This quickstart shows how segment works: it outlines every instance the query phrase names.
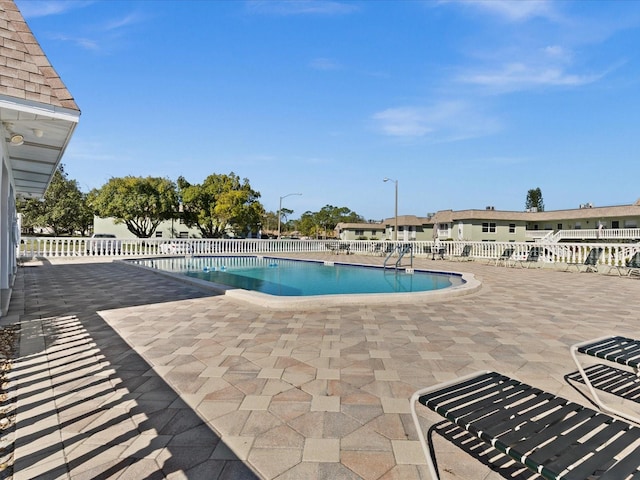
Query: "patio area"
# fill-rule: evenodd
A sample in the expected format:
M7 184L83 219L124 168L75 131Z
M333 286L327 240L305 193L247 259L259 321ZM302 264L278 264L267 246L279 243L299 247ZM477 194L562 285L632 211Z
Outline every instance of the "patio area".
M13 478L80 479L315 479L428 479L428 471L409 413L409 397L418 388L484 369L495 370L587 406L584 386L565 380L575 369L569 351L570 344L611 333L640 338L639 280L615 275L497 267L479 263L416 259L415 268L472 272L482 283L481 291L466 296L413 303L334 306L291 311L267 310L107 260L81 259L29 261L20 267L8 316L2 319L2 325L21 324L19 351L7 379L17 398ZM473 443L458 439L471 453L434 434L436 456L442 479L533 478L499 459L490 468L486 464L493 454L473 449ZM382 257L338 256L324 253L286 256L381 264ZM437 416L427 415L431 422L441 421Z

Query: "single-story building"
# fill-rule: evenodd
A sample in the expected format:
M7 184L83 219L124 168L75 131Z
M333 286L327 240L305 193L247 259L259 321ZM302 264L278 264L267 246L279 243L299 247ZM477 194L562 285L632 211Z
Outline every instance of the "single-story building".
M41 198L48 187L67 147L80 117L80 111L73 98L50 63L13 0L0 0L0 83L1 153L2 159L0 171L0 316L6 315L17 269L17 258L20 241L20 228L15 201L19 198Z
M396 223L395 217L391 217L380 222L360 223L338 223L335 228L336 239L344 240L393 240ZM433 240L432 222L427 217L418 217L414 215L402 215L397 218L398 235L397 240L402 241Z

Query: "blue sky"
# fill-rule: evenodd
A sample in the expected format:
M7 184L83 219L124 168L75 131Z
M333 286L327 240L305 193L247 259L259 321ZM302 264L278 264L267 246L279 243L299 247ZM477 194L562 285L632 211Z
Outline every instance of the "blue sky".
M277 211L280 197L296 192L281 203L295 212L290 218L331 205L349 208L370 220L394 215L394 183L382 181L386 176L398 182L399 214L425 215L439 210L494 207L503 210L523 210L528 189L540 187L547 210L574 208L589 201L596 206L631 204L640 197L638 182L640 145L640 2L632 1L333 1L195 1L17 0L17 5L82 111L81 120L63 159L67 172L85 191L102 186L112 177L151 175L200 183L208 174L233 172L250 182L267 210Z

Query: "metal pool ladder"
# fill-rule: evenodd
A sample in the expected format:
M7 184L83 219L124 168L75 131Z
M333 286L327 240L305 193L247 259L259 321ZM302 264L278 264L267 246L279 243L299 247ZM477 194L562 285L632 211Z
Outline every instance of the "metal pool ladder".
M409 243L405 243L403 244L395 245L393 249L389 253L385 259L383 266L387 269L387 263L391 258L396 251L398 252L398 257L395 263L395 269L398 269L405 254L410 253L410 267L413 268L413 245Z

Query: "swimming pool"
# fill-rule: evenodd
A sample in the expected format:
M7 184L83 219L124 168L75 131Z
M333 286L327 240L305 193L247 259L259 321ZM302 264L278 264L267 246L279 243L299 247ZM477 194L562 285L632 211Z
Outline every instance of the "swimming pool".
M384 299L388 301L401 295L433 294L437 292L468 292L480 285L472 277L457 273L383 268L374 266L256 256L176 257L129 260L125 262L170 275L236 297L270 306L297 305L312 301L335 304L365 299L369 302Z

